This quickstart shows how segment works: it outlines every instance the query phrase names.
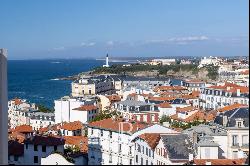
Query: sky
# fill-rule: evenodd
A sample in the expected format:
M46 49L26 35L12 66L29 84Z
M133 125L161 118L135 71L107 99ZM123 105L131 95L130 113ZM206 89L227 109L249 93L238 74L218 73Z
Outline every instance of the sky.
M249 53L249 0L104 0L1 0L0 21L0 48L8 48L8 59L35 59L60 58L64 59L83 58L104 58L107 53L113 57L160 57L183 56L247 56Z

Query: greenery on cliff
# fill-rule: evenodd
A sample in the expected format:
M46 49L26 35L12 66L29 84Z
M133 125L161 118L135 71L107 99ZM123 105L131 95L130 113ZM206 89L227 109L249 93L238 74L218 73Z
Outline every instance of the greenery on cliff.
M218 67L211 65L206 66L199 69L197 64L184 64L164 65L150 65L136 64L132 64L129 66L124 66L120 64L116 64L109 67L110 68L102 67L98 67L94 69L92 73L95 74L108 74L106 73L113 74L128 75L132 73L133 75L137 75L134 73L145 72L151 72L155 71L155 76L179 76L188 77L192 76L196 78L199 78L199 76L206 77L204 78L215 80L218 76Z

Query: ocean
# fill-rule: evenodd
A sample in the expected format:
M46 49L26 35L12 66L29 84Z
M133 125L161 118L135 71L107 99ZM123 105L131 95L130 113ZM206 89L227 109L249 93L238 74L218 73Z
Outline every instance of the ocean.
M95 67L102 66L106 62L103 60L76 59L74 60L8 60L8 96L9 100L15 98L20 98L25 99L30 102L44 105L50 108L54 108L54 100L66 95L70 95L71 91L71 80L57 80L57 78L65 77L77 74L81 72L89 71ZM111 65L114 63L127 63L125 62L112 62Z

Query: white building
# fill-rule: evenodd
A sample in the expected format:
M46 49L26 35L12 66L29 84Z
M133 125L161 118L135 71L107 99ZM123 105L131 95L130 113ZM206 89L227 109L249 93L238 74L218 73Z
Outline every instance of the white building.
M190 155L193 154L192 149L191 151L192 145L187 135L176 133L161 134L159 133L146 133L141 135L140 135L134 140L135 144L135 160L134 158L135 165L181 165L187 163L189 160Z
M64 151L64 146L65 142L64 139L63 139L59 137L49 136L34 136L24 141L24 164L29 165L41 165L41 159L46 157L55 152L59 152L63 153Z
M219 66L221 64L222 60L220 58L209 56L211 57L206 58L208 57L204 57L203 60L202 58L198 67L198 68L205 67L203 66L210 65Z
M200 107L202 107L204 109L218 109L228 105L231 105L236 103L249 105L249 89L246 87L244 87L230 83L227 82L220 85L206 87L201 89L200 96Z
M55 117L54 113L48 113L40 112L34 111L36 112L27 113L27 118L29 121L27 124L31 126L32 126L33 130L40 130L38 129L43 128L53 124L55 124L55 120L54 117Z
M0 49L0 134L0 164L7 165L8 163L8 134L7 136L8 128L8 111L7 113L8 107L8 103L7 93L8 95L7 88L7 84L8 86L7 79L7 50L5 49Z
M86 104L91 105L95 104L95 100L90 99L72 98L66 96L54 101L55 105L54 107L55 111L55 123L70 122L76 121L77 120L74 115L72 118L71 114L73 111L73 109L81 107L81 106Z
M163 65L169 65L177 63L176 62L176 60L174 59L153 59L152 62L158 62Z
M133 122L127 122L120 119L113 120L111 119L107 119L90 123L88 126L88 143L89 147L88 152L89 165L100 165L98 164L107 165L115 165L119 164L128 165L134 165L134 143L130 142L137 136L147 132L150 133L175 133L177 132L168 128L158 125L149 126L144 123Z

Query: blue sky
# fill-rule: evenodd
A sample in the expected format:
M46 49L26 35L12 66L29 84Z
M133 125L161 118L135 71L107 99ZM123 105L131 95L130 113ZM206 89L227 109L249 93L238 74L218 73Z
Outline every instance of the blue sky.
M9 51L9 59L31 59L54 58L75 58L104 57L107 52L113 57L126 56L161 56L163 57L172 56L246 56L249 52L249 42L248 38L249 34L249 0L122 0L32 0L1 0L0 29L0 47L6 47Z

